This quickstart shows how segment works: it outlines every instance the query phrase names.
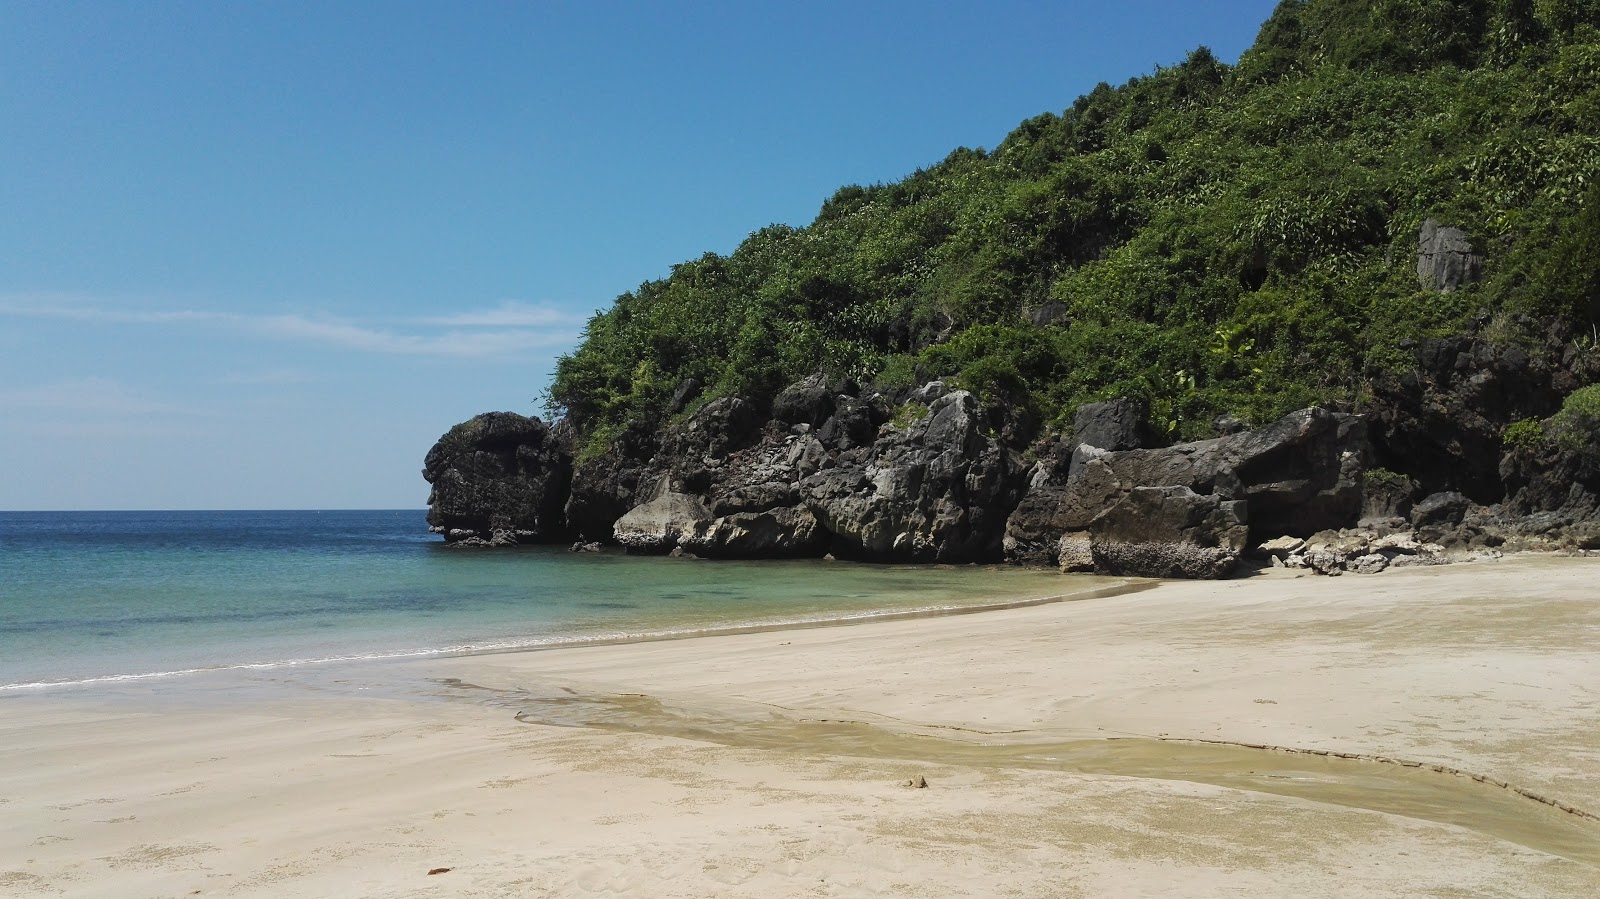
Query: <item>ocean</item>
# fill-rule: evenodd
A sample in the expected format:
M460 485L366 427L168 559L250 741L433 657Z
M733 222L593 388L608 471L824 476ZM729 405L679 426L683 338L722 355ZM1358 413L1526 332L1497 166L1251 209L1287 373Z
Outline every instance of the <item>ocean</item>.
M423 510L373 511L0 512L0 694L147 681L165 682L208 671L266 669L344 661L521 649L704 633L736 628L851 620L886 613L952 609L1020 598L1038 598L1083 590L1085 577L999 566L899 566L813 561L708 561L567 552L563 546L483 550L448 548L427 530Z

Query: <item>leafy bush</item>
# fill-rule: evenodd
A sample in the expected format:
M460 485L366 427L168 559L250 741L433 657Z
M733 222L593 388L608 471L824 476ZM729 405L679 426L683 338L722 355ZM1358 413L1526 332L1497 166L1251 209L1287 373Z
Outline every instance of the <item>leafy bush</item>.
M1369 485L1393 488L1409 488L1410 480L1406 475L1383 468L1369 468L1363 474L1364 481Z
M1551 436L1562 445L1574 450L1600 451L1600 385L1592 385L1573 392L1566 398L1560 411L1550 419L1549 428Z
M1544 442L1546 436L1543 422L1535 418L1514 422L1507 426L1502 433L1502 442L1504 446L1515 448L1530 448L1535 447Z

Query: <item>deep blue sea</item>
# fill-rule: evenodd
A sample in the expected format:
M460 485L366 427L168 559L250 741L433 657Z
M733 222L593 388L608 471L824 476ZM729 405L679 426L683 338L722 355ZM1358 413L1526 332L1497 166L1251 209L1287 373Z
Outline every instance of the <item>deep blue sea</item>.
M559 546L478 551L446 547L427 530L422 510L391 511L135 512L0 512L0 692L36 691L58 686L177 678L200 671L307 665L330 661L522 648L756 625L852 618L875 612L958 607L1009 598L1041 597L1084 588L1055 573L982 566L891 566L809 561L715 562L568 552Z

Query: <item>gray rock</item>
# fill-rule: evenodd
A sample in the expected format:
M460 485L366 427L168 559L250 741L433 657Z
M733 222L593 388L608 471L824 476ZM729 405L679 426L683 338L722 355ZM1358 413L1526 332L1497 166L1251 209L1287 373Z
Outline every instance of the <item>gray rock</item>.
M1020 497L1023 468L1019 457L985 432L975 399L967 391L955 391L935 398L923 419L887 429L865 452L841 453L832 467L806 477L798 486L805 502L824 527L836 537L834 551L877 560L963 562L999 558L1005 518Z
M1215 434L1222 436L1237 434L1249 430L1249 425L1242 420L1230 414L1224 414L1212 419L1212 429Z
M1346 562L1344 554L1336 550L1324 548L1308 550L1303 555L1303 561L1306 567L1320 574L1332 576L1338 576L1344 571Z
M1376 535L1372 532L1359 529L1324 530L1307 539L1306 551L1327 550L1347 559L1351 559L1357 556L1367 554Z
M675 414L681 411L690 403L699 397L702 389L701 383L697 379L690 378L681 381L675 389L674 393L669 402L669 409L671 413Z
M1412 497L1416 487L1410 479L1399 475L1383 476L1369 471L1362 479L1363 492L1361 513L1359 523L1365 526L1382 526L1396 519L1408 519L1413 506Z
M1227 576L1249 538L1245 502L1224 499L1214 494L1201 495L1184 486L1135 487L1092 522L1088 528L1096 570L1109 574L1212 579Z
M1402 568L1419 567L1447 564L1448 560L1441 554L1428 554L1426 555L1403 555L1391 558L1389 563L1389 567L1398 569Z
M1151 446L1153 442L1146 421L1148 409L1143 402L1130 396L1112 400L1085 404L1075 411L1073 422L1073 438L1080 444L1111 451L1136 449Z
M697 497L665 490L657 497L632 509L621 517L614 526L614 540L631 552L646 553L668 553L687 540L693 541L711 522L713 517Z
M1026 310L1026 315L1029 321L1036 326L1046 326L1065 321L1068 317L1068 308L1064 303L1053 301Z
M1372 543L1372 551L1384 553L1392 557L1398 555L1415 555L1425 551L1424 544L1418 541L1414 533L1406 532L1385 535Z
M1451 292L1478 279L1483 258L1476 253L1465 232L1453 227L1447 227L1430 218L1424 221L1419 232L1417 271L1419 283L1424 290Z
M825 550L831 541L832 535L822 527L810 510L803 505L778 508L756 512L743 512L717 518L679 541L698 554L711 557L767 558L816 556Z
M1306 545L1306 539L1287 536L1272 539L1260 544L1258 550L1276 559L1281 559L1301 551Z
M1368 574L1381 572L1389 566L1389 561L1387 557L1378 553L1372 553L1359 556L1349 562L1348 570L1360 574Z
M1059 539L1056 550L1057 563L1063 573L1093 571L1095 567L1091 537L1087 531L1074 531L1062 535Z
M814 375L784 389L773 399L772 418L787 425L802 423L819 427L835 413L835 395L820 375Z
M905 402L915 402L930 406L936 401L949 393L949 389L943 381L935 380L926 383L908 393L905 398Z
M1081 445L1075 449L1064 483L1018 505L1018 512L1030 515L1025 522L1014 517L1007 530L1039 539L1036 534L1086 529L1091 520L1136 487L1184 486L1200 494L1218 493L1222 498L1248 501L1252 531L1263 536L1304 535L1353 523L1359 512L1362 493L1360 478L1367 452L1365 431L1361 418L1314 408L1294 413L1265 428L1236 435L1169 447L1111 452Z
M1461 494L1449 490L1444 493L1436 493L1419 503L1411 511L1411 525L1419 531L1436 531L1459 525L1472 505L1472 501Z

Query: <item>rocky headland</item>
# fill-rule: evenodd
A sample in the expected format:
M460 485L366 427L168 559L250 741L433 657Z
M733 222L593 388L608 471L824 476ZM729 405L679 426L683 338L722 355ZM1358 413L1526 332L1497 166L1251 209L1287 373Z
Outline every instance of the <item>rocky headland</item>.
M1227 577L1244 558L1326 574L1361 573L1515 550L1600 549L1600 472L1593 449L1545 438L1507 440L1508 429L1555 416L1589 358L1575 359L1559 334L1540 347L1500 345L1482 335L1464 334L1409 345L1416 366L1404 376L1373 380L1370 399L1361 409L1306 408L1256 430L1219 420L1216 437L1160 447L1150 431L1144 404L1129 397L1078 407L1070 425L1017 446L1015 411L938 380L895 392L813 375L769 398L721 397L684 411L658 430L629 430L604 452L580 459L570 430L509 412L485 413L451 429L427 455L424 476L431 484L429 524L457 546L544 543L712 558L832 557L884 562L1009 562L1111 574L1197 578Z

